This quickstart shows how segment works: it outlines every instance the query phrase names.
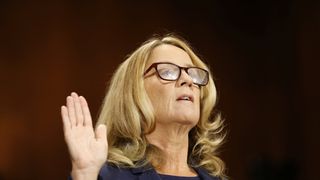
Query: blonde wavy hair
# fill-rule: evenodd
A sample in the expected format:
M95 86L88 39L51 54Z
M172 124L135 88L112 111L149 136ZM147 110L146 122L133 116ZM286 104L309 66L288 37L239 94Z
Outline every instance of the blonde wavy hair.
M145 66L153 49L158 46L164 44L169 44L183 49L190 57L195 66L211 71L209 69L193 51L188 43L180 37L170 34L162 37L158 36L153 37L144 43L129 56L118 68L114 74L111 81L105 98L102 105L97 124L106 124L108 129L107 136L109 146L108 155L108 163L121 167L128 167L132 168L144 166L152 162L152 166L158 163L161 159L153 157L159 149L149 144L145 137L145 135L151 132L155 129L155 120L153 107L144 87L144 79L143 75L146 67ZM217 155L217 149L222 143L225 136L222 130L223 125L220 114L213 111L216 103L217 94L214 82L210 72L208 85L201 87L200 110L200 119L198 123L189 133L189 164L195 167L201 167L207 170L211 175L224 177L225 164Z

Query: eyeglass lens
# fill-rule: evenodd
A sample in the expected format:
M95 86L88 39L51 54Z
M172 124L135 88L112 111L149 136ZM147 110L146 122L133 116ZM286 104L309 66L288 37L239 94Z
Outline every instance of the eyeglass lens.
M181 72L180 71L180 67L177 66L173 64L167 64L163 63L165 64L158 64L156 69L157 69L159 75L162 79L169 80L177 80L179 77ZM187 74L192 78L193 82L194 83L200 85L205 85L207 82L208 81L207 72L202 69L194 67L189 67L191 68L187 68Z

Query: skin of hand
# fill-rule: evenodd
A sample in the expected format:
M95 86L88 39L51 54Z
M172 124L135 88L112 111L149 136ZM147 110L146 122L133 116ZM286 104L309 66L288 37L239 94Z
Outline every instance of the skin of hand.
M107 129L105 125L100 125L95 129L93 128L92 121L88 105L84 97L80 96L73 92L66 100L66 106L61 106L61 115L62 117L64 134L66 143L68 147L71 158L72 164L72 174L73 179L96 179L99 171L107 159L108 145L106 135L106 129Z

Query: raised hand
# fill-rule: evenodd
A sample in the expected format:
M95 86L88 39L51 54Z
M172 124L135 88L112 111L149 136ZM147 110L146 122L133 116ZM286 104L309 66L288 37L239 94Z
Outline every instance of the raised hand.
M84 97L80 96L80 97L75 93L71 93L71 96L67 96L67 105L61 107L61 116L62 116L65 139L67 144L71 158L72 164L72 175L74 179L92 179L96 179L100 169L106 161L107 157L108 145L106 135L106 125L99 125L95 131L92 125L92 121L88 105Z

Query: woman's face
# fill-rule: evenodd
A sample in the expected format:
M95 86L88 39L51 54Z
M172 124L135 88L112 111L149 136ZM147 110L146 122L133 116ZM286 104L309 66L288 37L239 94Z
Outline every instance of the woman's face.
M193 128L197 123L200 117L200 90L199 86L194 84L190 76L183 70L181 70L181 74L179 78L175 81L169 81L161 79L157 74L155 68L152 68L145 76L145 88L154 108L155 112L156 123L168 125L173 124L187 125ZM175 64L182 67L187 67L194 66L188 54L183 50L177 47L172 45L165 44L157 47L153 50L150 56L146 65L146 69L150 67L153 63L162 62L167 62Z

